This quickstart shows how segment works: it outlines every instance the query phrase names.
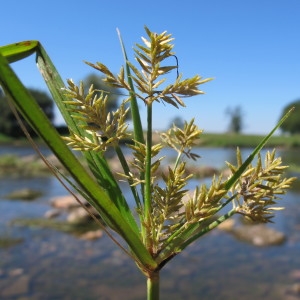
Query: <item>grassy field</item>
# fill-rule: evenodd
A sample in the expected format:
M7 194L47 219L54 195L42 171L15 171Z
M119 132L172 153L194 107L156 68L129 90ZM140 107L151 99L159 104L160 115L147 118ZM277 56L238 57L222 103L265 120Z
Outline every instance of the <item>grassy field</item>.
M199 146L206 147L204 146L211 147L256 147L261 141L265 137L262 135L246 135L240 134L218 133L219 134L213 133L206 133L204 132L201 136L199 140ZM287 148L300 147L300 135L286 136L272 136L266 146L269 147L280 147ZM154 136L154 141L159 141L157 132Z
M216 147L253 147L257 146L264 136L260 135L252 135L234 134L222 133L218 134L212 133L203 133L200 138L199 146ZM286 136L278 135L280 136L273 136L269 141L266 147L285 147L287 148L300 147L300 135ZM11 143L18 144L22 145L27 143L27 139L21 139L15 140L0 134L0 144L6 143L7 144ZM158 135L154 133L154 141L158 141Z
M12 141L12 139L4 135L0 134L0 143L12 142L10 141Z
M259 142L265 137L262 135L254 135L232 134L225 133L223 134L217 134L203 133L200 140L200 144L203 146L227 147L254 147L259 144ZM281 135L277 136L272 136L266 146L269 147L285 147L289 148L296 147L300 147L300 135L286 136Z

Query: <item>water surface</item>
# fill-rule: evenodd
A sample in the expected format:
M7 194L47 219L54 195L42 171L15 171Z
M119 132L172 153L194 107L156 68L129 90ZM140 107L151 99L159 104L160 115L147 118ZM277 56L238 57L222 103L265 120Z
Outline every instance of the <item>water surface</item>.
M47 229L12 226L10 222L16 218L40 218L49 208L49 198L66 193L54 177L47 178L14 180L7 178L0 180L0 234L23 239L22 243L9 248L0 248L0 299L24 300L83 299L94 300L103 299L145 299L145 281L143 276L137 269L133 261L120 251L116 245L105 235L96 241L85 241L71 235ZM238 241L226 233L216 230L197 241L170 262L161 272L161 299L172 299L231 300L235 299L278 300L300 299L295 289L300 283L300 212L299 193L290 191L281 202L287 209L278 213L272 227L285 233L287 237L286 243L280 246L260 248ZM223 166L224 160L234 162L235 153L232 149L203 148L198 150L201 157L200 164L213 166L218 168ZM4 199L4 195L11 191L27 187L43 190L44 196L33 202L13 201ZM251 149L245 149L243 155L247 156ZM288 153L284 154L288 158Z

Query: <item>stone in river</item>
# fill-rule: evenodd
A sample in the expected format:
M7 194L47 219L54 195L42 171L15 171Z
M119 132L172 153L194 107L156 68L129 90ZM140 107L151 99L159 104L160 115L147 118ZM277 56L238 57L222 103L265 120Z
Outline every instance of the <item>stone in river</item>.
M28 200L26 201L34 200L39 197L42 196L42 192L40 191L35 190L27 188L22 189L16 190L6 195L5 196L6 199L17 200Z
M244 225L236 226L238 227L232 229L231 233L237 238L242 241L250 243L256 246L270 246L283 244L285 242L286 238L284 234L263 224L256 224L252 225Z

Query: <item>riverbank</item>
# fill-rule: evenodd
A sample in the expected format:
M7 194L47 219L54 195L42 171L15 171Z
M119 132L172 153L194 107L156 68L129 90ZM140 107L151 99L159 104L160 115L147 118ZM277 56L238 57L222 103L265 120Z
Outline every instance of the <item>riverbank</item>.
M0 179L8 176L11 178L30 178L48 176L53 175L49 169L42 160L37 154L33 154L22 156L11 154L0 155ZM197 167L191 165L187 167L187 174L194 174L194 178L202 178L211 177L219 174L223 171L215 168L211 166L205 166ZM117 178L120 176L117 174L123 173L123 170L116 155L108 159L108 162L112 168L113 172ZM54 155L51 154L45 157L50 163L62 172L65 172L64 168L58 160ZM131 161L132 157L130 156L126 156L127 161ZM87 164L82 160L83 165Z
M29 142L25 139L16 140L0 137L0 179L4 176L21 177L30 177L49 176L50 173L48 169L35 152ZM217 134L203 134L200 139L198 145L196 145L194 151L202 158L208 155L207 152L210 148L235 152L236 147L239 147L245 151L252 149L259 144L263 137L258 135ZM299 173L300 167L300 161L295 157L298 157L298 148L300 145L300 135L293 136L273 136L267 144L265 148L277 148L285 163L290 166L290 171ZM199 160L200 165L193 163L189 164L188 169L189 173L193 173L196 178L201 178L210 177L214 174L218 174L223 173L226 166L224 162L227 158L222 161L223 165L220 169L213 164L217 160L217 155L211 158L209 165L202 165L203 159ZM37 140L37 143L46 157L50 160L52 164L61 169L59 161L52 155L50 150L41 141ZM108 163L112 164L114 170L118 173L123 172L116 157L111 156ZM175 158L176 154L171 154L174 152L166 150L162 155L168 158L169 162ZM155 132L153 136L153 142L156 143L160 142L159 133ZM131 156L125 150L125 154L129 162ZM290 156L294 158L290 161Z
M257 146L265 136L263 135L236 134L226 133L208 133L204 132L200 137L199 142L196 146L209 147L246 147L253 148ZM267 147L271 147L290 148L300 147L300 135L273 135L267 143ZM0 134L0 145L15 145L17 146L26 145L29 143L26 138L17 140L4 136ZM153 132L153 141L156 143L160 141L159 132Z
M253 135L235 134L223 133L225 134L203 133L200 139L200 146L221 147L246 147L253 148L257 146L262 140L266 136L260 135ZM276 135L271 137L266 146L268 147L293 148L300 147L300 135Z

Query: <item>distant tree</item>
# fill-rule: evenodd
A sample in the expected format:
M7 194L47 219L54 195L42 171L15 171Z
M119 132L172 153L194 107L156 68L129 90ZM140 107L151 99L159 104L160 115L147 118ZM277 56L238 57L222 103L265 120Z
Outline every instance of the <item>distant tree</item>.
M293 107L295 107L295 109L293 113L281 124L280 129L285 133L295 134L300 133L300 116L299 118L300 110L300 100L297 100L293 102L284 107L283 111L280 117L281 118Z
M19 125L8 104L7 99L5 95L1 89L0 90L0 133L4 134L8 136L16 138L20 137L24 135ZM49 97L47 93L36 89L29 88L28 90L36 101L37 101L41 108L45 113L52 123L54 117L54 105L53 100ZM34 131L30 127L24 120L25 126L31 135L35 135Z
M168 127L174 126L173 125L173 124L179 128L181 128L181 130L184 126L185 121L181 118L183 117L177 116L173 118L170 123L171 126Z
M229 132L236 133L240 133L242 130L244 125L243 122L243 118L244 114L240 106L237 106L232 109L233 108L227 108L226 113L230 117L229 128Z

